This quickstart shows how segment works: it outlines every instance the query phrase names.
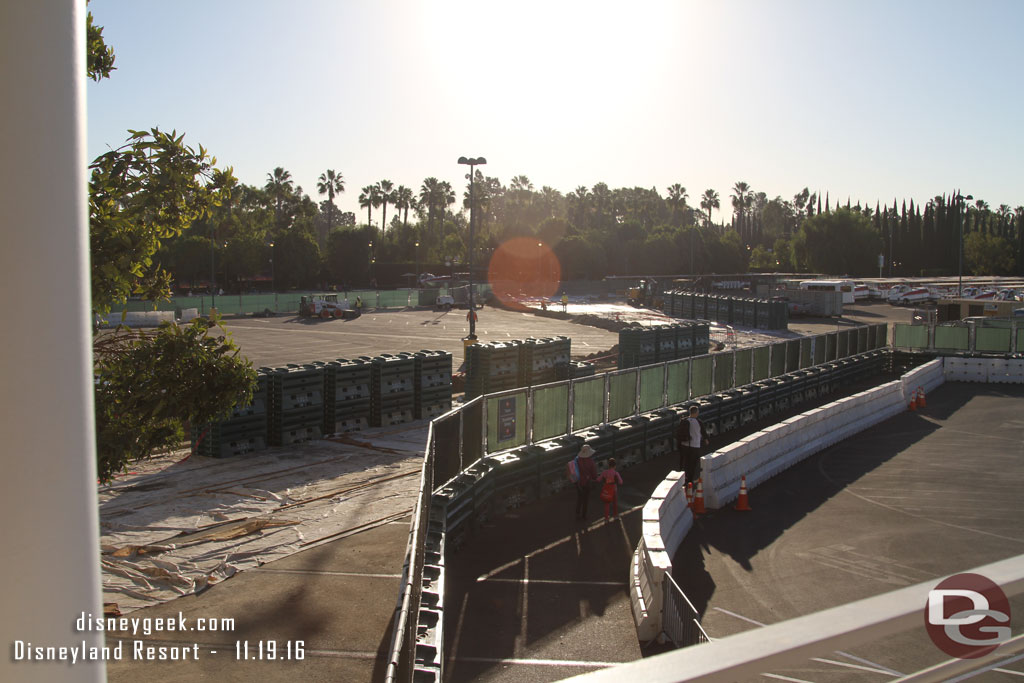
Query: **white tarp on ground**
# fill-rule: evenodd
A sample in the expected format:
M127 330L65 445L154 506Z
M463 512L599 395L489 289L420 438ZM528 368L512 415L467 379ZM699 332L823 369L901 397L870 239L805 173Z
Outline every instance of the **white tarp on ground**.
M116 603L122 613L200 591L243 570L409 514L418 490L427 423L418 422L407 425L356 432L343 437L265 450L245 456L219 459L188 456L186 451L141 463L128 474L99 489L104 603Z

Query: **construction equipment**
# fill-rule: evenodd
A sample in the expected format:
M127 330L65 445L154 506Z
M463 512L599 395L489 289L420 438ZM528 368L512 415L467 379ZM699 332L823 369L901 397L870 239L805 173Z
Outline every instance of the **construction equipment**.
M299 307L299 316L325 319L338 318L354 318L360 315L360 307L353 308L346 298L339 302L337 293L315 294L301 297Z

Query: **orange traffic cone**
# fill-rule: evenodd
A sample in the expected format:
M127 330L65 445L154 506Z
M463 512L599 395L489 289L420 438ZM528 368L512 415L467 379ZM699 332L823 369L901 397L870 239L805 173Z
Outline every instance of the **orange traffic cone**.
M705 510L704 501L702 479L698 479L694 503L693 512L695 515L700 514L705 514Z
M912 395L911 399L909 403L909 411L917 411L917 395L915 390Z
M694 503L694 497L692 483L687 483L685 489L685 494L687 502L687 507L692 510Z
M922 408L926 407L926 402L925 393L922 387L918 387L917 392L917 400L918 406Z
M752 509L749 505L748 493L745 479L745 475L741 477L741 486L737 503L735 509L739 511L751 511Z

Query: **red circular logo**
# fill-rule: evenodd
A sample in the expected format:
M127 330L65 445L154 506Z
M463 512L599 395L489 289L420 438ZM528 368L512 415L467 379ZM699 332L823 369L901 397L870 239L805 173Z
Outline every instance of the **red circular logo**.
M1009 600L998 585L980 574L965 573L948 577L930 591L925 609L925 624L929 635L935 645L949 656L964 659L978 658L990 653L1011 637Z

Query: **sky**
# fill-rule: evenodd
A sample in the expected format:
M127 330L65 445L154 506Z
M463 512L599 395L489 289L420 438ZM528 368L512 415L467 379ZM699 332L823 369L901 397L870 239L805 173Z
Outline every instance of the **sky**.
M831 1L777 0L656 1L324 0L93 0L89 7L117 57L112 78L87 85L89 158L124 143L128 129L176 129L191 144L202 144L244 183L262 186L279 165L317 202L316 179L328 168L343 174L347 190L335 202L365 223L367 213L357 207L360 189L384 179L418 190L426 176L450 181L460 197L467 184L459 156L487 158L483 172L507 185L518 174L567 194L579 186L654 187L664 196L672 183L685 185L694 206L705 189L715 189L727 213L732 185L741 180L758 192L790 199L805 186L836 199L891 204L894 198L922 201L958 189L996 206L1024 206L1023 55L1018 36L1024 22L1024 1L882 0Z

